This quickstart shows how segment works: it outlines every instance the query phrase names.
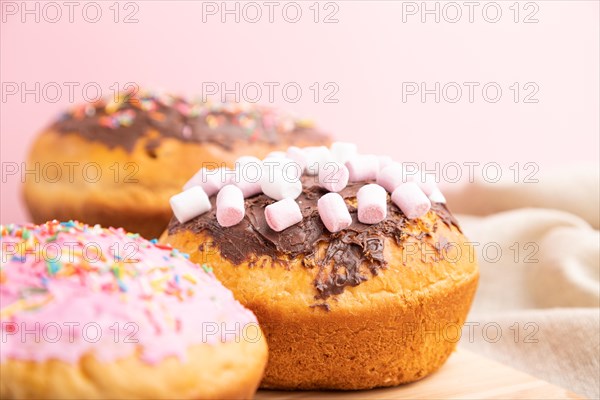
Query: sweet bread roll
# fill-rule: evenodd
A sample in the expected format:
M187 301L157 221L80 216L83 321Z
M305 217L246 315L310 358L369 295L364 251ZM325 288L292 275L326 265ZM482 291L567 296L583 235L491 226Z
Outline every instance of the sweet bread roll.
M0 280L2 350L0 354L0 399L108 398L115 399L174 398L197 399L252 398L259 383L267 360L267 347L254 315L235 300L231 292L220 284L206 265L201 267L192 263L176 250L152 243L120 229L104 229L71 222L61 223L54 221L42 225L2 226L2 257Z
M24 199L34 222L39 223L54 219L63 220L76 219L87 223L124 228L150 238L157 237L165 228L171 216L168 201L201 166L212 168L225 164L230 166L237 157L247 153L261 158L272 151L286 148L291 145L314 145L327 144L329 140L309 122L294 119L271 108L231 104L213 105L188 102L182 98L169 96L156 96L146 93L123 93L118 99L79 106L64 115L41 133L32 145L26 165L28 172L24 186Z
M218 215L232 207L233 201L227 202L212 195L210 210L182 223L174 217L161 241L190 254L192 261L210 263L219 279L234 292L237 299L256 314L269 344L269 361L261 387L282 389L364 389L402 384L423 378L440 367L454 350L476 289L478 273L474 252L448 208L439 189L430 183L404 181L392 173L401 166L378 157L355 155L346 160L338 155L322 158L324 165L304 168L301 193L277 200L261 192L244 200L244 217L235 225L227 227L220 223Z

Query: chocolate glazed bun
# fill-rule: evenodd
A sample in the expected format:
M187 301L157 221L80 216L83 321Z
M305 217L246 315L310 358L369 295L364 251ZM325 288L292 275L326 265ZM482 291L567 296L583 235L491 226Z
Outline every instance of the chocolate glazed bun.
M243 153L261 157L274 150L284 149L293 144L302 146L327 144L330 140L307 122L298 121L268 108L230 104L214 105L191 103L179 97L124 93L116 100L78 106L42 132L32 146L27 163L27 169L40 171L36 177L28 176L24 185L24 198L34 222L39 223L54 219L65 220L76 219L92 224L120 227L139 233L146 237L157 237L166 227L171 216L168 201L201 166L212 168L225 164L229 166Z
M467 242L455 220L444 204L432 202L430 211L418 219L409 220L387 195L387 218L370 226L357 221L357 192L366 182L351 183L340 192L352 217L352 225L341 231L330 234L320 219L316 201L327 192L315 183L314 177L302 176L303 192L296 200L302 213L302 221L280 232L272 231L265 218L264 208L275 201L263 194L245 199L245 216L239 224L229 228L222 227L217 223L213 198L213 209L183 224L173 218L163 240L188 253L194 262L210 262L216 275L234 294L239 301L255 313L266 336L270 351L267 369L261 385L265 388L290 389L362 389L396 385L421 379L440 367L454 350L477 286L478 272L473 249Z

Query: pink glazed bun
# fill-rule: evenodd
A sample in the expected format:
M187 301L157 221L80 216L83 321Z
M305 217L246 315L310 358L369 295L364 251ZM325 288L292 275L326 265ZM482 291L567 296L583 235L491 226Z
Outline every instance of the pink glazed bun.
M0 398L52 399L53 398L184 398L193 399L252 398L261 379L267 358L267 348L255 316L235 300L231 292L220 284L207 265L200 267L188 260L187 256L166 246L158 245L121 229L105 229L76 222L61 223L55 221L40 225L1 225L2 257L0 268L0 288L2 336Z

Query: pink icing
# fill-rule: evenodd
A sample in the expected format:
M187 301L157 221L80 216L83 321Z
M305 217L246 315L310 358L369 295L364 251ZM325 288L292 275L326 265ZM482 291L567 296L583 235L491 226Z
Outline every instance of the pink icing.
M186 255L153 243L121 229L92 227L75 222L61 223L54 221L39 226L31 225L21 226L11 225L1 226L0 295L1 350L0 362L10 359L41 361L52 359L75 363L85 354L92 353L100 360L106 362L129 356L138 350L143 361L154 364L169 356L176 356L184 360L188 346L205 343L212 344L243 339L256 342L260 334L255 316L234 299L232 293L217 280L207 266L200 267L188 260Z

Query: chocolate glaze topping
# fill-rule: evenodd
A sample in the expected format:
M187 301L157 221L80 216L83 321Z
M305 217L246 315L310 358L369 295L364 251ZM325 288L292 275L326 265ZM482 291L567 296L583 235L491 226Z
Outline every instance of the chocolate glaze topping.
M270 144L285 143L293 144L300 140L311 141L324 141L327 136L316 130L310 122L295 120L279 113L272 108L234 104L214 105L196 102L188 102L181 97L165 96L158 97L150 94L137 94L126 92L120 95L116 101L102 101L92 104L81 105L64 115L50 127L59 133L76 133L87 139L102 142L111 148L119 146L131 152L139 138L147 138L145 146L149 156L153 155L164 137L174 138L188 142L210 142L228 149L232 148L235 140L256 141Z
M213 206L212 210L182 225L173 217L168 228L170 234L185 230L197 233L205 230L213 239L213 244L201 244L199 251L208 251L207 246L216 246L222 256L235 264L249 262L250 266L256 266L257 256L267 256L284 266L287 259L303 255L303 265L307 268L319 268L314 284L316 291L315 299L323 301L334 295L342 293L346 287L358 285L369 278L369 274L374 276L387 265L383 254L385 238L390 238L399 244L410 235L404 228L408 221L399 208L392 202L388 200L388 216L384 221L373 225L362 224L357 219L357 211L352 204L360 187L369 182L351 183L339 193L347 202L353 222L348 228L334 234L327 230L320 219L317 207L317 200L328 191L318 186L314 177L303 176L303 192L296 200L302 212L303 221L280 232L273 231L267 224L264 215L264 208L275 201L263 194L246 199L246 215L240 223L232 227L226 228L219 226L216 217L215 195L211 199ZM444 204L434 203L431 208L445 224L459 228L457 222ZM328 309L326 302L315 305ZM321 246L324 250L318 251Z

